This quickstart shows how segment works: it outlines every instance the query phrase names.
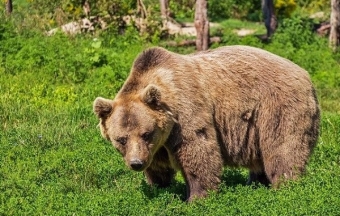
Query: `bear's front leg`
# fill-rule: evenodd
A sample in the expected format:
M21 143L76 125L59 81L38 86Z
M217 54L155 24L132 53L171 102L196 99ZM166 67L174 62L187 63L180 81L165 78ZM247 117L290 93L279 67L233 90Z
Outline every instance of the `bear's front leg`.
M154 167L150 168L149 166L144 172L147 179L148 184L153 185L164 188L164 187L168 187L171 183L174 177L175 172L173 169L161 167Z
M165 187L169 186L174 178L175 172L175 171L171 166L171 165L168 154L165 148L163 146L154 156L153 160L151 164L144 172L147 179L148 184L153 185L155 185L159 187Z
M206 196L209 190L217 190L220 183L221 182L222 168L223 167L221 154L217 144L213 141L210 141L205 138L197 139L196 142L183 142L181 146L177 152L177 159L181 167L183 175L185 179L187 188L187 201L191 202L193 199L202 197Z

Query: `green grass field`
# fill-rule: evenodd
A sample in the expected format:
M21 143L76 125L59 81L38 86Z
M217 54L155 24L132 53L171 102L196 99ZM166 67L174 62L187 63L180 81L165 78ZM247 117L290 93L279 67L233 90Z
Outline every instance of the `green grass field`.
M224 169L223 181L218 192L211 193L208 197L189 204L183 201L185 197L185 183L180 175L176 175L176 180L169 188L161 189L147 186L143 174L131 171L126 168L121 157L109 143L103 140L97 126L98 122L92 111L92 102L98 96L113 98L126 77L134 58L143 48L156 44L146 44L130 35L119 37L102 36L95 40L90 37L69 37L59 34L50 38L39 34L21 35L7 30L1 35L0 64L0 215L340 215L340 76L339 55L333 53L329 50L325 39L309 35L295 22L286 24L285 31L278 31L270 44L262 44L254 35L240 38L231 33L228 29L223 32L223 43L215 46L234 44L245 44L260 47L292 60L308 70L316 87L322 110L322 128L318 144L308 166L306 175L296 182L290 182L279 190L268 189L263 187L255 188L245 185L248 173L243 169ZM184 53L189 51L184 48L170 48L175 51Z

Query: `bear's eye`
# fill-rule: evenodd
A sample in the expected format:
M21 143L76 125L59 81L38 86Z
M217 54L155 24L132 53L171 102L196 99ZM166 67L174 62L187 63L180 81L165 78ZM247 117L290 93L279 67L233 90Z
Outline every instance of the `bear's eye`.
M144 141L149 141L151 138L153 134L153 132L146 132L141 135L143 136L141 136Z
M119 137L116 139L115 140L122 145L125 145L127 141L127 137Z

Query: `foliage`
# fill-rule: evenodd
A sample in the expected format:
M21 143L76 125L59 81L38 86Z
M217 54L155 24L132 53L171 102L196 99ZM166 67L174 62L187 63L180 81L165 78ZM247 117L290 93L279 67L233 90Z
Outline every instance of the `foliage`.
M313 13L321 11L325 11L330 10L330 1L328 0L296 0L298 6L311 13Z
M296 48L298 49L305 45L312 44L318 41L318 39L314 33L312 31L313 27L313 23L310 19L297 16L287 19L283 19L280 23L280 25L276 32L279 34L274 34L275 39L273 40L276 42L280 44L282 44L286 46ZM301 38L305 38L302 41Z
M243 0L239 1L233 0L220 1L216 0L208 0L208 15L210 20L213 21L223 20L231 18L240 19L245 19L253 21L258 21L262 20L261 1L255 0ZM183 0L179 1L170 1L170 10L174 12L172 13L177 19L184 20L189 18L192 20L194 17L195 1L189 0ZM278 14L282 17L288 17L292 14L296 7L296 3L295 0L276 0L275 3L275 8Z
M187 19L193 20L195 15L195 10L194 12L195 6L195 1L193 0L180 0L176 1L169 1L169 8L172 16L175 18L180 20Z
M231 18L242 19L247 18L251 20L256 21L260 20L261 8L261 1L255 0L243 0L239 1L235 0L220 1L216 0L209 0L208 3L208 15L212 20L225 19Z
M55 1L29 0L19 0L14 2L14 13L12 14L18 30L25 32L26 29L32 29L49 30L67 23L71 21L78 21L86 15L83 12L82 5L84 1L74 0L59 0ZM115 34L123 34L128 26L123 17L129 15L139 17L140 15L137 10L138 6L135 0L116 0L112 1L104 0L96 1L92 0L88 0L91 8L90 15L94 21L94 26L98 32L101 28L101 20L108 24L105 27ZM243 0L239 1L233 0L222 1L212 0L208 0L208 13L210 21L214 22L231 18L254 21L262 21L261 1L256 0ZM148 15L147 19L146 27L142 29L141 35L143 38L153 42L158 42L160 38L164 37L160 15L159 0L144 0ZM299 6L310 12L320 10L325 10L325 6L321 8L327 2L324 0L313 1L283 0L277 0L275 3L276 12L280 19L291 16L296 7ZM192 21L194 17L195 0L181 0L179 1L169 1L171 16L180 21ZM137 24L133 21L130 26L140 30Z
M280 17L290 17L293 12L296 8L296 4L295 0L276 0L275 2L274 0L274 5L276 14Z

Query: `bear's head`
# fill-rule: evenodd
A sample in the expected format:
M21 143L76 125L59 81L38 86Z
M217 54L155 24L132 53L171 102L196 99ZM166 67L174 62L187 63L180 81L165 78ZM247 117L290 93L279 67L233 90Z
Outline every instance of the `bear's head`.
M113 100L110 100L99 97L94 101L94 112L100 120L100 128L102 136L106 139L112 142L113 146L121 153L127 166L132 169L138 171L143 171L151 164L154 154L158 151L160 147L164 145L173 127L175 121L171 113L162 102L161 91L157 86L150 84L139 93L119 95Z

